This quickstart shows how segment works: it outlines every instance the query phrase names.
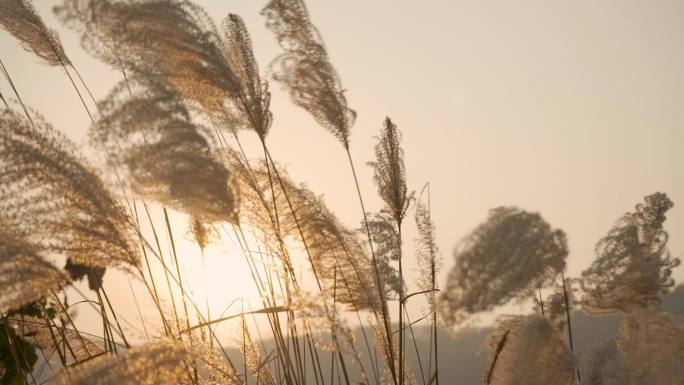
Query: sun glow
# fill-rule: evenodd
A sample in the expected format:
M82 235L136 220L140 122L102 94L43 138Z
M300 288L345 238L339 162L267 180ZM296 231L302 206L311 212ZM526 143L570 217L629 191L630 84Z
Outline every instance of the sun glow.
M207 309L212 319L240 312L243 304L245 308L260 306L260 299L250 272L250 268L247 263L248 253L244 252L235 235L229 235L222 231L220 238L201 250L197 244L185 238L176 242L178 257L181 268L181 278L188 289L188 293L193 299L198 307L206 313Z

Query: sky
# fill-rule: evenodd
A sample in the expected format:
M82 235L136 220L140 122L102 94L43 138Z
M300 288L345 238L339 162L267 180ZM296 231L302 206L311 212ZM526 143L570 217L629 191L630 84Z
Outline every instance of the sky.
M379 0L317 1L307 1L311 17L323 36L332 62L339 73L349 104L359 114L351 133L351 150L360 174L361 189L369 211L381 208L366 162L372 160L374 140L386 115L391 117L403 133L408 185L418 192L427 181L431 184L432 211L444 264L443 279L451 265L454 245L487 217L488 209L508 204L539 213L554 226L567 232L569 245L568 276L578 276L595 259L594 246L620 216L633 208L643 197L656 191L666 192L675 204L664 227L670 234L670 250L674 256L684 257L684 152L679 148L684 141L684 48L684 2L678 1L484 1L427 1ZM361 215L351 174L341 145L303 110L293 105L279 84L271 82L274 122L268 141L272 155L293 177L324 197L329 207L348 225L357 227ZM43 65L32 54L24 52L10 35L0 30L0 55L25 102L77 143L87 148L88 118L61 70ZM231 12L242 15L252 36L255 54L263 73L269 73L268 65L281 51L258 12L265 2L250 0L197 0L218 23ZM78 35L60 25L50 11L59 1L41 0L34 3L47 24L58 31L67 52L98 99L103 97L122 76L88 55L79 45ZM406 231L405 253L409 270L414 269L412 244L415 231L412 225ZM260 157L256 138L245 136L248 154ZM7 96L12 92L6 82L0 80L0 91ZM680 283L684 278L682 267L673 274Z

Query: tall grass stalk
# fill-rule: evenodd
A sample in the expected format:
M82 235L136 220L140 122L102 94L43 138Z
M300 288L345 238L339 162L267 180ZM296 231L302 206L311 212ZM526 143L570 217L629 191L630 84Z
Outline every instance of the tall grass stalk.
M356 189L359 202L362 212L364 225L368 239L368 242L371 253L373 269L376 282L375 282L381 302L381 311L384 330L387 342L389 356L387 359L394 383L398 385L398 380L397 371L394 364L394 353L389 320L389 316L386 304L382 281L380 275L378 268L378 264L374 250L365 207L353 161L349 147L345 145L345 148L352 173Z

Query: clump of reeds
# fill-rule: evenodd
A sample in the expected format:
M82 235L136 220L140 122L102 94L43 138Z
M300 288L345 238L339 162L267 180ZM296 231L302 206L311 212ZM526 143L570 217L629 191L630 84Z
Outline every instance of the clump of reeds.
M362 212L366 242L341 222L316 193L292 180L270 155L266 142L272 123L268 83L261 78L247 28L240 17L230 13L219 29L201 8L187 0L66 0L55 10L59 19L81 33L84 49L122 72L124 79L98 106L92 129L93 144L103 146L124 195L115 197L75 150L41 118L25 109L26 119L12 111L6 98L0 118L0 319L6 339L43 352L54 349L64 367L53 379L56 384L242 384L252 373L258 384L330 384L355 381L347 365L357 365L365 383L415 384L406 356L405 335L413 332L405 302L426 293L431 315L429 378L424 378L419 347L415 347L424 384L438 384L437 302L448 325L461 326L473 315L539 293L540 315L501 317L485 345L490 355L484 375L485 384L572 384L575 373L570 315L575 292L563 275L568 251L564 232L553 228L538 214L501 206L459 244L445 292L438 296L437 274L440 264L429 199L416 201L418 292L407 293L402 263L402 227L413 197L407 186L400 131L387 117L375 147L374 180L384 207L377 213L366 212L350 150L350 135L357 113L351 109L322 39L302 0L270 0L262 11L284 52L270 65L274 78L286 88L292 99L341 142L349 160ZM672 286L671 270L680 262L666 251L665 214L673 202L658 192L621 219L597 247L598 259L584 275L582 305L591 312L628 312L618 339L605 345L605 360L595 359L588 381L599 385L609 375L606 361L616 367L618 384L672 384L684 377L682 322L660 311L658 297ZM148 199L188 214L190 232L203 252L220 230L233 229L264 307L250 313L267 317L276 346L264 359L245 324L246 311L212 320L204 316L184 282L167 209L164 216L173 263L167 264L148 206L143 204L155 240L151 243L141 231L135 199ZM161 315L165 338L131 348L118 324L122 345L116 342L108 316L118 313L100 297L105 269L118 266L143 281ZM27 0L1 0L0 24L49 65L71 65L55 33L46 27ZM85 338L75 326L69 304L56 293L70 280L44 257L66 256L65 268L73 281L87 276L91 288L97 292L103 324L102 343ZM237 373L215 334L213 326L232 319L242 319L241 348L245 361L244 378ZM314 295L303 288L295 267L291 240L303 247L318 289ZM163 310L147 254L162 264L174 313ZM344 310L356 312L373 372L366 371L358 344L343 317ZM240 129L256 132L263 148L263 162L251 162L240 142ZM19 382L29 382L33 358L13 349L11 360L20 361ZM386 368L374 356L361 318L367 313ZM398 329L393 332L386 303L398 295ZM331 348L330 381L325 377L318 348ZM544 302L540 290L555 283L556 291ZM180 291L184 314L177 312L174 288ZM212 131L196 123L195 112L212 125ZM223 138L223 131L233 134L238 152ZM131 219L117 200L126 198ZM141 270L140 249L145 257L147 275ZM569 350L561 335L567 325ZM321 338L321 330L330 331L330 339Z

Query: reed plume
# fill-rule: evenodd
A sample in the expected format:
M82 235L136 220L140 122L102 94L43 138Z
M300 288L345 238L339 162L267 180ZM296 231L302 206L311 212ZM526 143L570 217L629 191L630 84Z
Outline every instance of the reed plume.
M485 366L485 372L483 384L502 385L546 385L550 384L565 385L573 385L574 358L564 343L560 334L556 331L548 320L538 315L528 316L508 316L500 318L497 322L494 330L487 338L482 348L489 353L489 360Z
M52 66L59 66L70 63L65 53L62 45L56 32L48 28L44 23L29 0L0 0L0 25L19 40L23 48L27 51L32 52L42 59L46 63Z
M582 288L585 294L582 299L582 305L585 311L594 314L620 312L627 312L660 304L659 294L666 294L674 284L672 277L672 269L679 265L680 259L672 257L667 249L668 234L663 228L666 212L674 205L666 194L657 192L644 198L644 202L636 205L636 211L623 215L615 224L608 234L600 240L596 246L597 257L590 267L582 273Z
M439 254L439 249L436 242L436 235L435 226L431 218L430 210L426 204L419 201L416 205L415 220L417 231L415 255L419 270L419 275L416 282L419 289L424 291L436 289L436 275L439 271L443 262ZM434 295L427 296L432 303L436 299Z
M261 80L258 67L253 54L251 39L244 23L238 15L230 14L225 20L223 26L226 43L225 55L230 67L238 78L239 89L236 95L238 100L234 102L242 118L243 124L247 128L252 128L263 142L268 134L272 121L272 115L269 110L270 102L270 94L268 90L268 82Z
M159 341L161 342L148 343L128 350L119 356L113 355L101 356L76 366L62 370L52 382L56 385L91 385L128 384L132 385L173 384L185 383L187 374L185 368L191 356L183 346L177 343L168 341Z
M356 113L348 107L338 74L330 62L325 46L317 29L310 20L305 4L300 0L270 0L261 12L267 18L267 26L276 36L282 48L285 52L276 58L271 65L275 80L283 83L289 92L293 103L307 110L319 124L328 130L348 149L350 130L356 118Z
M386 117L383 123L383 128L375 146L375 160L368 164L373 168L374 176L374 181L378 191L378 194L386 205L386 209L400 228L412 198L413 194L409 194L406 184L406 175L403 150L401 146L401 133L389 117Z
M55 8L56 15L64 24L82 33L82 46L90 53L117 69L123 69L138 76L158 78L172 87L193 107L205 113L214 122L225 128L234 129L247 125L244 112L253 113L252 109L245 111L243 105L236 102L242 97L246 79L240 79L231 66L231 61L244 58L245 52L237 47L231 47L222 38L210 17L199 7L189 1L177 0L130 1L90 0L65 0L61 6ZM249 37L239 28L237 18L231 14L226 22L228 38L248 43ZM241 77L246 74L254 75L249 67L238 68ZM262 128L270 125L270 116L263 114ZM268 94L256 104L268 107ZM255 96L251 89L248 96Z
M0 216L0 317L5 315L10 310L16 310L49 294L51 290L57 290L68 282L65 275L51 263L40 256L35 247L11 233L9 226L4 223L1 213Z
M667 248L668 233L662 228L666 218L665 213L674 205L665 193L657 192L644 198L644 202L636 205L636 210L623 215L616 223L606 236L599 241L596 247L597 258L588 269L582 273L583 307L585 311L595 314L599 313L628 312L660 303L659 295L667 293L675 284L671 276L672 269L680 264L680 260L671 256Z
M454 252L455 264L449 274L446 290L442 295L443 305L441 310L445 320L452 325L457 325L476 313L491 310L512 300L528 298L539 288L549 285L565 269L565 259L568 253L565 234L561 229L554 230L538 213L530 213L514 207L500 207L491 210L487 221L479 226L458 245Z
M652 308L636 310L627 315L622 324L617 342L617 348L623 353L622 377L618 385L638 385L642 384L663 385L684 385L684 320Z
M110 161L128 170L133 190L143 197L157 201L186 213L200 222L208 222L233 220L233 197L228 185L230 173L213 151L207 130L193 123L189 112L174 90L163 83L146 78L134 76L121 83L99 104L101 113L92 129L93 142L104 143L110 156Z
M301 239L299 231L303 233L312 263L318 277L325 285L324 290L331 290L337 268L345 275L350 290L338 290L337 301L344 304L354 305L359 309L378 311L381 306L374 283L372 266L366 251L353 230L345 227L327 207L322 200L306 187L291 180L282 169L279 174L297 219L291 214L281 213L278 224L281 236L296 239ZM236 153L228 156L227 161L232 171L236 189L240 191L236 211L240 213L239 220L258 229L271 229L275 220L274 204L270 195L269 179L265 164L249 169ZM279 254L279 247L272 231L263 231L261 241L270 248L272 252ZM283 189L275 189L275 207L283 207L288 204Z
M39 116L32 117L33 123L11 110L2 110L0 114L0 210L4 213L8 226L17 234L36 246L39 251L61 254L73 263L95 268L116 267L126 270L138 271L139 261L138 249L131 242L132 238L129 219L99 178L75 153L74 147Z

